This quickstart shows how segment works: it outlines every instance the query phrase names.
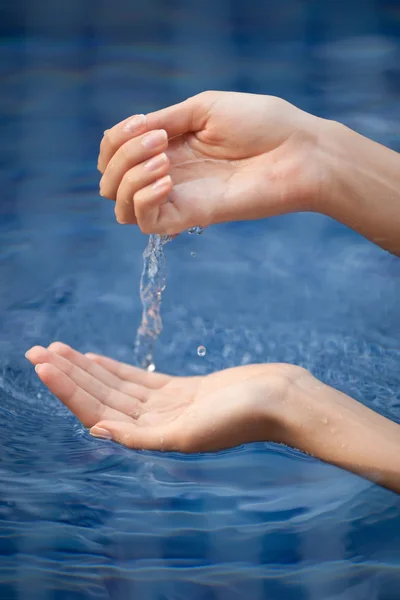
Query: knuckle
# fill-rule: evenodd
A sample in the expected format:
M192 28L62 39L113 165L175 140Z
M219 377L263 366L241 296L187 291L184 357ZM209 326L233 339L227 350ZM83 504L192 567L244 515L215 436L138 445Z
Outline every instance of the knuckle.
M138 175L135 170L130 170L124 175L123 180L124 187L126 186L130 188L136 188L138 183Z
M116 156L125 162L130 161L133 156L135 156L135 148L137 144L137 140L135 138L129 140L122 144L117 153Z

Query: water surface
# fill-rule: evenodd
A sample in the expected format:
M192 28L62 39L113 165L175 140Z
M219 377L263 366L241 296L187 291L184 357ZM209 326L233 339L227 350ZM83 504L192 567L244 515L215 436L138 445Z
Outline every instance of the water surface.
M271 444L255 444L214 455L188 456L133 451L91 438L71 414L43 388L23 355L28 346L60 339L84 351L97 351L132 362L134 337L141 318L139 283L146 237L135 229L115 224L112 204L98 197L97 149L103 129L134 112L146 112L208 88L278 94L307 110L344 121L361 132L400 151L400 2L253 2L165 2L148 1L141 7L120 0L111 4L70 1L61 14L48 2L12 4L1 19L0 108L0 192L0 596L2 600L157 599L397 600L400 587L400 504L399 497L351 474L291 450ZM251 362L286 361L304 365L319 377L394 420L400 422L400 261L328 218L302 214L256 222L210 227L202 236L183 234L165 247L169 273L163 301L164 329L154 357L159 370L188 375ZM204 358L196 353L201 344L208 348Z

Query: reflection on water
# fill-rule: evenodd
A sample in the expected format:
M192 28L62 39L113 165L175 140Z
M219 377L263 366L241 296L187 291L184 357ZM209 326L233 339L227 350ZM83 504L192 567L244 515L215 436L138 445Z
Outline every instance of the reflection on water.
M132 338L142 315L138 287L147 239L135 229L114 224L113 205L97 197L96 158L101 131L129 114L148 111L208 88L280 94L305 109L345 121L363 133L400 150L399 3L395 1L255 2L250 5L238 0L210 2L148 0L139 6L120 0L111 3L65 2L61 13L53 2L21 2L7 7L0 24L4 60L0 62L1 183L0 222L0 534L0 596L3 600L92 598L105 599L227 599L398 600L400 518L398 497L356 477L285 448L266 444L252 445L209 456L183 456L130 451L109 443L92 440L66 409L45 391L22 356L28 346L60 339L85 351L98 351L132 362ZM259 222L211 227L204 236L180 235L166 246L169 282L163 298L164 329L155 353L158 370L193 375L247 362L284 361L305 365L319 377L400 422L399 335L400 262L331 220L314 215L296 215ZM196 353L201 345L208 350L203 357Z

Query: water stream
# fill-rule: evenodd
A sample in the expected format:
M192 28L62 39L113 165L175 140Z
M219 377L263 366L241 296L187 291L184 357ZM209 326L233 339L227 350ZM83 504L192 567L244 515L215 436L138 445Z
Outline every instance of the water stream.
M137 332L134 351L135 359L135 363L142 368L152 371L156 368L153 361L154 347L157 339L162 329L161 308L162 294L166 285L166 261L163 249L163 246L171 240L171 236L162 236L153 234L148 237L150 238L143 254L144 264L140 284L140 295L143 307L142 320Z
M134 349L135 364L140 367L152 371L156 370L153 358L155 344L162 330L161 305L163 292L166 286L166 281L167 269L163 246L171 240L173 236L151 234L148 243L143 254L144 264L140 284L140 295L143 307L142 320L137 332ZM188 231L189 234L197 233L199 235L203 232L203 228L197 226L191 227ZM205 353L198 354L204 356Z

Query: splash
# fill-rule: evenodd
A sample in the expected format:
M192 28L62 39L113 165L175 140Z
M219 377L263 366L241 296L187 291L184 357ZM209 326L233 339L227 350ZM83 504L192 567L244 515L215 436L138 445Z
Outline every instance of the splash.
M162 330L161 306L162 294L166 285L166 261L163 249L163 246L171 240L172 236L162 236L153 234L149 236L149 240L146 248L143 254L144 264L140 284L140 295L143 307L142 318L141 324L137 332L134 351L135 363L140 367L152 371L156 370L153 360L154 348L156 341Z

